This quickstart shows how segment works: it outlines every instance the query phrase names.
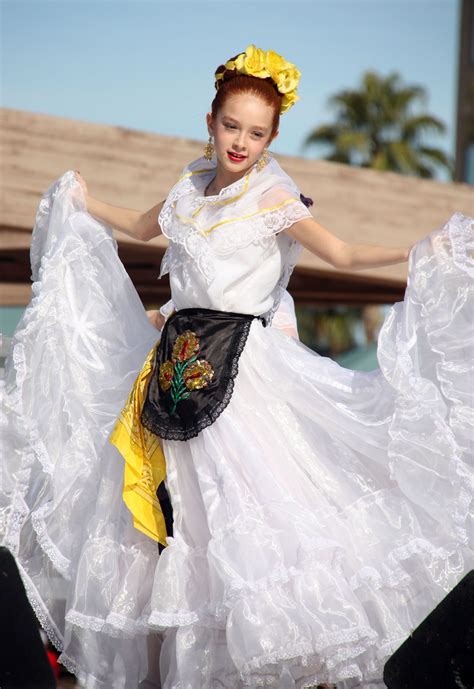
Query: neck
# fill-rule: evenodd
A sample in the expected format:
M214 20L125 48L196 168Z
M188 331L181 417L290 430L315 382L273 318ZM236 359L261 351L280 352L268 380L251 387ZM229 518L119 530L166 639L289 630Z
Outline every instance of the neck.
M223 188L237 181L243 177L252 169L253 165L237 173L233 173L225 169L218 163L217 164L215 175L208 185L207 189L208 195L218 194Z

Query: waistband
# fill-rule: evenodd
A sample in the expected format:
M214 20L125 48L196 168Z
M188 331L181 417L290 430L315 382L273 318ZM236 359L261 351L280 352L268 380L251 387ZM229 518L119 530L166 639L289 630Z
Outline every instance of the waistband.
M168 317L166 323L172 319L182 316L188 316L205 317L214 320L250 320L257 319L261 321L265 328L268 324L267 319L260 315L248 314L237 312L218 310L201 307L189 307L177 310L176 310Z

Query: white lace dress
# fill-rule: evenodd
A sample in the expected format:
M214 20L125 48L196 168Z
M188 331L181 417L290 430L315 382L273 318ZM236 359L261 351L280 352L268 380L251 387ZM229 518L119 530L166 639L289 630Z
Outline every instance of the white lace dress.
M418 243L410 254L408 284L403 301L392 305L378 338L378 368L369 372L353 371L319 355L283 331L253 319L230 403L213 424L188 441L163 441L169 493L173 509L173 534L160 556L156 542L136 529L122 498L123 458L107 438L157 335L117 255L117 247L110 228L87 214L72 170L49 187L39 206L31 247L33 298L15 332L2 391L4 457L0 485L1 541L15 553L32 605L51 639L62 652L60 659L90 689L134 689L147 672L146 636L152 629L164 633L160 670L164 689L271 687L297 689L321 682L336 682L339 688L382 686L383 662L474 565L472 511L473 276L474 220L458 212ZM173 301L177 309L195 306L274 316L301 247L283 231L310 211L300 202L297 188L274 160L260 179L255 170L214 197L202 197L213 170L200 158L188 167L169 195L159 221L170 243L161 272L169 270Z

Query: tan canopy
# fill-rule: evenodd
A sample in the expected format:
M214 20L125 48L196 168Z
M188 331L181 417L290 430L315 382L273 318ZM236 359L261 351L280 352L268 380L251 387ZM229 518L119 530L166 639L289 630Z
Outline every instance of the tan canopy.
M204 142L143 132L122 127L98 124L12 109L1 109L2 177L2 194L0 206L0 305L25 305L31 299L29 254L30 238L36 211L41 195L55 179L69 169L80 169L92 196L115 205L146 210L163 200L185 164L202 154ZM474 187L466 184L429 181L388 172L380 172L324 161L277 155L280 164L295 180L304 194L314 199L311 209L316 220L339 237L349 242L393 246L407 246L442 224L456 211L474 214ZM380 268L342 272L304 249L290 282L290 290L298 303L390 303L402 299L406 283L407 263ZM167 278L158 281L159 265L167 240L161 236L149 242L136 241L114 230L119 246L119 254L145 305L157 304L169 299L169 286Z

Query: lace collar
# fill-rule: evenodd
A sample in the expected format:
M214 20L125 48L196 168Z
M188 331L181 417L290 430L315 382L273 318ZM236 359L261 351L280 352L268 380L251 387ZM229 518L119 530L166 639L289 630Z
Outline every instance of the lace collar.
M296 184L284 171L275 159L271 158L263 170L258 170L255 164L239 179L221 189L219 193L211 196L204 196L204 191L215 173L217 165L215 161L208 161L202 156L185 167L176 183L170 191L158 219L164 236L179 243L199 242L201 238L209 239L212 235L214 244L226 243L231 223L233 234L237 223L239 227L238 235L245 236L247 242L249 236L257 236L256 224L261 227L266 226L265 232L269 235L281 230L290 217L294 220L295 215L306 217L311 215L300 199L300 193ZM284 208L290 203L294 208Z
M179 178L178 182L183 182L186 178L194 192L195 199L207 204L219 203L223 200L230 201L238 198L244 193L258 172L256 169L256 163L241 177L223 188L217 194L205 196L205 190L211 181L215 176L217 166L217 162L214 158L210 161L202 156L192 163L184 174Z

